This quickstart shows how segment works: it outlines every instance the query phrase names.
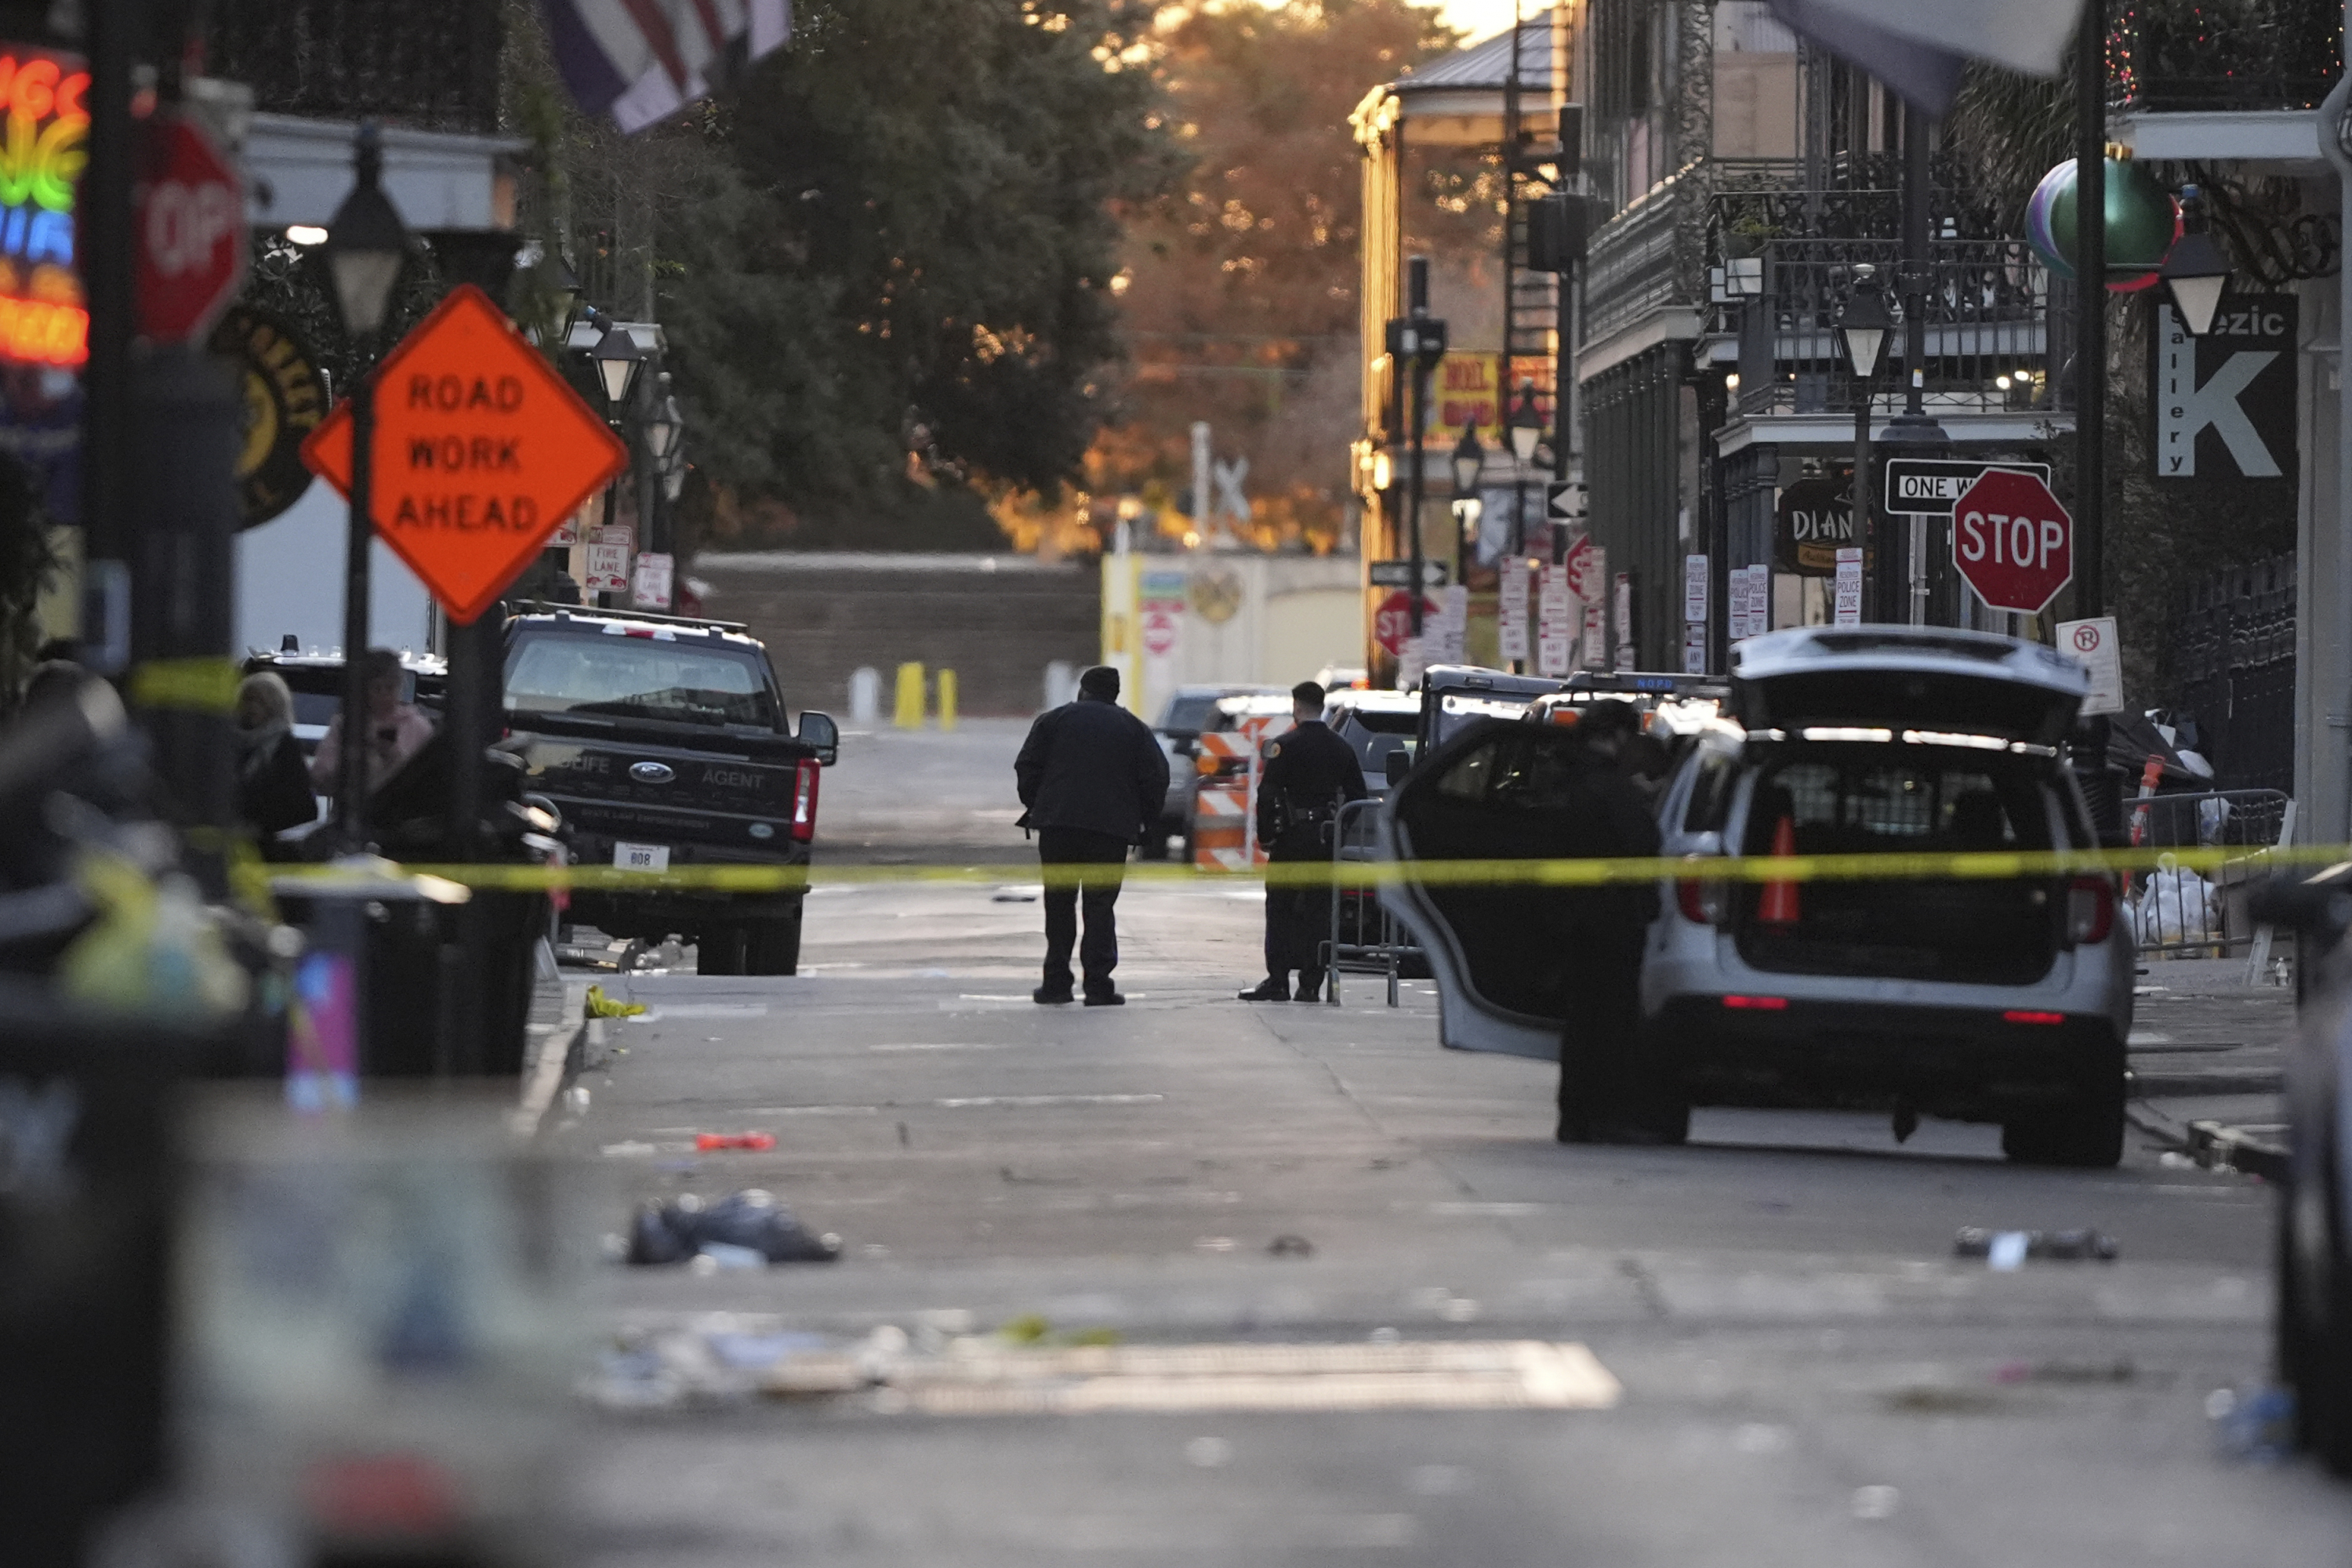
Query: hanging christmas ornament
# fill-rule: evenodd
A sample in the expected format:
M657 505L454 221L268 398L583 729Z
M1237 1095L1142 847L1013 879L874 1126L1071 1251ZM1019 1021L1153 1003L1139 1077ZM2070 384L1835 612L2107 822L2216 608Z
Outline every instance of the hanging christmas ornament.
M2154 175L2111 144L2105 164L2105 285L2110 291L2129 292L2153 286L2181 227L2178 205ZM2038 184L2028 204L2025 229L2029 245L2056 276L2074 279L2074 258L2076 238L2076 163L2070 159L2054 166Z

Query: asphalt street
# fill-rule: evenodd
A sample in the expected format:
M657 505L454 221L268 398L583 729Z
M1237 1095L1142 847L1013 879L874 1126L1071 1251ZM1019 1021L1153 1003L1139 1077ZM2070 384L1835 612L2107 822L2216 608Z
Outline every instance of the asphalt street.
M1687 1149L1565 1148L1550 1141L1550 1069L1535 1062L1442 1052L1425 985L1389 1009L1377 982L1350 980L1343 1006L1235 1003L1257 972L1260 899L1246 882L1132 885L1120 903L1124 1009L1039 1008L1027 1000L1042 946L1034 886L870 884L814 894L800 976L765 980L642 973L605 982L650 1011L603 1029L562 1131L629 1198L764 1187L844 1246L839 1262L752 1270L604 1268L593 1304L614 1334L679 1338L711 1327L870 1356L954 1356L1012 1340L1156 1348L1581 1345L1598 1363L1578 1409L1477 1394L1459 1377L1453 1408L1337 1409L1279 1351L1240 1395L1187 1407L1170 1380L1133 1379L1101 1409L1019 1414L983 1399L957 1415L893 1390L782 1396L719 1382L653 1408L594 1414L581 1449L566 1556L602 1568L826 1563L1637 1563L1668 1564L2344 1563L2352 1561L2352 1493L2301 1464L2247 1458L2225 1443L2215 1394L2260 1385L2267 1366L2269 1190L2167 1157L2166 1132L2207 1102L2152 1098L2121 1170L2063 1173L2007 1166L1993 1129L1927 1122L1905 1146L1874 1117L1700 1111ZM938 733L852 735L825 783L820 843L832 859L1003 865L1021 857L1009 763L1024 726L997 721ZM2134 1064L2250 1119L2266 1104L2241 1076L2200 1086L2197 1065L2274 1052L2285 1003L2201 975L2147 999L2173 1022ZM2011 1273L1953 1256L1958 1227L2102 1229L2119 1244L2115 1263L2034 1261ZM773 1150L696 1152L698 1132L769 1132Z

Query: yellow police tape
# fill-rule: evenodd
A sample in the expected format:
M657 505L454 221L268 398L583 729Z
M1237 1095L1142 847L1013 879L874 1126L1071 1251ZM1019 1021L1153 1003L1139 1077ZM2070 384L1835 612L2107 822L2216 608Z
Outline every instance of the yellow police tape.
M1842 854L1780 857L1423 859L1412 861L1281 862L1234 874L1144 862L1121 867L1127 881L1213 885L1260 879L1271 886L1370 888L1406 883L1442 887L1595 887L1685 879L1743 882L1892 880L2004 880L2183 869L2209 875L2230 864L2248 875L2352 861L2352 844L2263 849L2242 847L2082 850ZM885 885L1079 885L1108 869L1103 866L1030 862L968 865L822 864L812 866L695 865L650 873L602 866L439 864L402 866L403 874L432 876L485 891L788 892L815 888ZM381 881L383 867L362 873L328 865L274 866L273 874L331 885L339 879Z

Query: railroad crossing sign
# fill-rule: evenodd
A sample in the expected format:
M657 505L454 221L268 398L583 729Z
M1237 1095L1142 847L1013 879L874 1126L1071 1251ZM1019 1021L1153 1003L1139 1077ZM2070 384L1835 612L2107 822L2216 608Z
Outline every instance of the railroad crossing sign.
M1389 593L1376 608L1373 619L1373 635L1376 641L1392 657L1401 657L1405 641L1412 635L1411 596L1401 589ZM1425 627L1433 624L1441 614L1441 606L1435 599L1424 595L1423 598L1423 620Z
M379 536L417 574L454 622L468 625L493 603L566 517L627 465L626 449L478 287L461 284L396 347L374 371L376 426L373 445L372 520ZM304 463L348 496L352 455L351 406L346 401L304 442Z
M1979 478L1955 502L1953 537L1957 568L1989 606L2032 615L2043 609L2072 577L2072 519L2038 476L2004 470L1990 470Z
M136 312L140 333L155 343L183 343L205 335L233 298L245 274L247 226L243 189L237 176L201 128L184 119L158 117L142 138L140 178L133 188Z

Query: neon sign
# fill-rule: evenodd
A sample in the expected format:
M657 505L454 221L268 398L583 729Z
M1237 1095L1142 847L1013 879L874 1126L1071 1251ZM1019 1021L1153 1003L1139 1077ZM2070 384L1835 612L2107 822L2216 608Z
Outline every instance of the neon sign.
M87 359L88 312L76 263L76 201L78 182L87 160L89 73L68 58L0 52L0 109L5 109L5 132L0 132L0 361L61 366L79 365Z

